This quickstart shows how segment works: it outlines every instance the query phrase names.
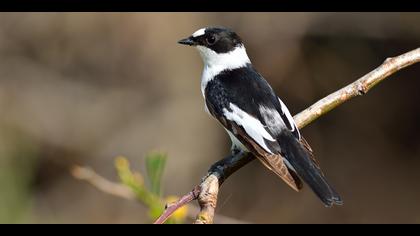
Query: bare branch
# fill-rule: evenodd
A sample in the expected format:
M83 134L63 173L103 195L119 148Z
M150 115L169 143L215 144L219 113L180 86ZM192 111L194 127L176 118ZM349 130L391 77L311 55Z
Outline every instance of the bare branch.
M411 51L396 57L386 59L379 67L352 83L320 100L294 117L295 122L300 129L304 127L326 113L354 97L366 94L372 88L394 73L410 65L420 62L420 48ZM208 223L213 223L214 213L217 201L218 191L220 186L227 177L255 158L251 155L234 155L214 164L199 186L200 193L196 196L200 205L201 210L197 217L195 223L199 224Z
M198 200L201 210L197 216L195 224L208 224L213 223L214 214L217 203L217 199L219 188L225 180L232 174L242 167L250 162L256 158L254 156L244 152L239 152L234 155L229 156L220 161L216 162L209 170L207 175L199 186L201 191L198 196Z
M352 98L366 94L372 88L394 73L410 65L420 62L420 47L414 50L393 58L388 58L378 67L374 70L360 78L354 82L320 100L294 117L296 123L299 128L302 128L333 109Z
M133 200L136 199L135 195L131 189L124 185L117 183L112 182L106 179L99 175L93 170L91 168L78 166L74 166L71 170L71 174L76 178L80 180L84 180L88 182L95 187L103 192L129 200Z

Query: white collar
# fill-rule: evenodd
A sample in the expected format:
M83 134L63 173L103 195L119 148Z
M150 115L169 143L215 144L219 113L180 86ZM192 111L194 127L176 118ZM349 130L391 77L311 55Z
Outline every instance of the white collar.
M231 70L239 68L246 66L246 64L251 63L249 58L247 55L245 47L241 43L241 45L237 47L233 50L229 52L225 53L219 53L219 54L212 50L206 47L202 46L196 46L203 60L204 64L204 68L201 80L201 89L204 97L204 91L207 84L210 81L217 75L221 72L225 70Z

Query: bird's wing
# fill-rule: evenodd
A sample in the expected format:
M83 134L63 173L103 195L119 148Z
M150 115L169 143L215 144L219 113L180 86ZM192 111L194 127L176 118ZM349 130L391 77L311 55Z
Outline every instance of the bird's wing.
M297 191L301 189L303 185L300 179L296 173L288 168L282 155L268 152L252 137L248 134L244 128L236 123L225 118L221 117L219 120L223 126L232 132L247 148L250 151L258 158L264 166L273 172L283 180L287 184L293 189Z

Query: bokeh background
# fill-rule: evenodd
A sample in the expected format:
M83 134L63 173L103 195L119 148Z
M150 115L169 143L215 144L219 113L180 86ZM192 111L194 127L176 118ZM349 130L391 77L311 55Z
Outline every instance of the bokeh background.
M69 170L74 164L89 166L108 179L117 180L113 162L116 156L123 155L129 159L134 169L144 172L144 157L151 150L165 151L168 156L164 177L164 190L166 194L180 195L189 191L206 172L210 165L228 154L230 144L224 130L204 112L203 99L200 91L201 59L195 50L175 43L180 39L205 26L221 25L233 28L245 41L250 58L294 114L373 69L385 60L420 46L420 13L124 13L0 13L0 223L150 223L147 210L143 205L106 194L86 183L73 178ZM396 74L363 97L354 99L301 130L313 149L326 175L343 197L345 206L326 209L308 188L297 194L256 161L233 175L222 187L217 213L250 223L420 223L420 122L420 65L414 65Z

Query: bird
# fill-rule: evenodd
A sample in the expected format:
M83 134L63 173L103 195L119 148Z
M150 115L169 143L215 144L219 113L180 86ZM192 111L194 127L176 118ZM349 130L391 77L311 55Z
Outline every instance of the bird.
M293 189L297 191L301 190L303 186L302 180L307 184L326 207L343 204L342 199L335 189L329 184L318 163L314 157L313 150L301 134L289 110L262 75L253 66L248 56L243 42L240 36L231 29L220 26L213 26L199 29L190 36L178 41L179 44L196 47L204 64L201 80L201 91L205 101L205 110L223 126L232 141L231 153L250 152L266 167L278 176Z

